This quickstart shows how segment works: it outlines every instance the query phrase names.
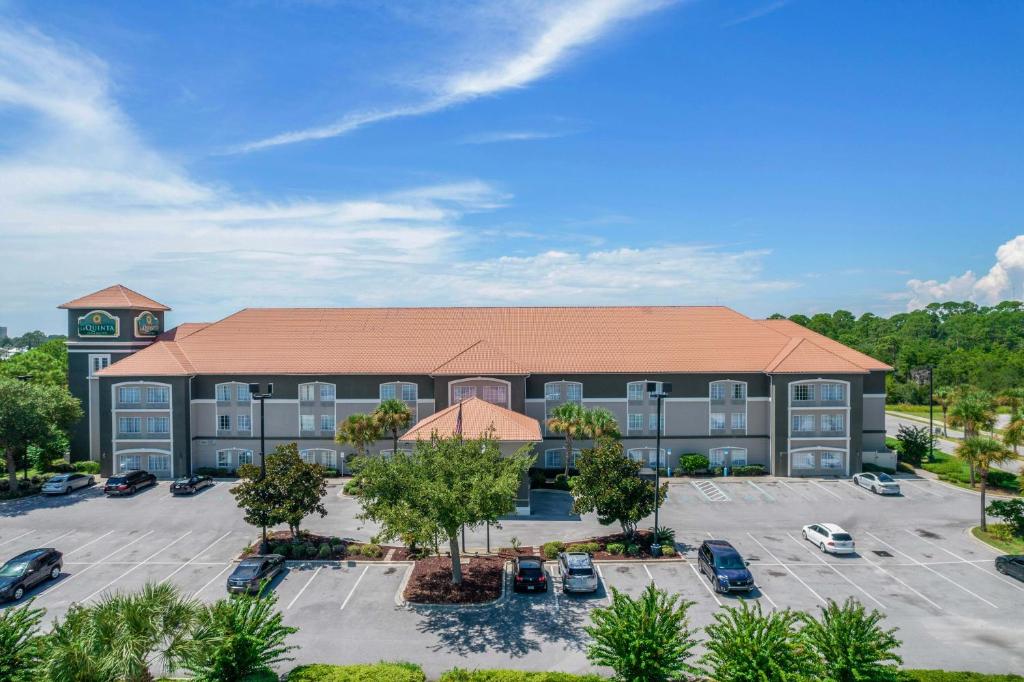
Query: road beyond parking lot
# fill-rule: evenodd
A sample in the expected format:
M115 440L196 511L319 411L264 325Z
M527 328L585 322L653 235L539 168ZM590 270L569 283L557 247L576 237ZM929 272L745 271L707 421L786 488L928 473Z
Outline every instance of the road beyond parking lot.
M738 597L715 595L696 570L695 549L706 537L728 538L749 561L759 589L748 596L770 608L793 608L812 612L827 599L857 598L868 607L882 610L904 643L901 652L908 666L1010 673L1024 668L1018 635L1024 625L1024 585L993 571L995 552L966 534L977 513L978 496L931 480L902 481L905 496L880 498L844 480L758 479L673 482L660 518L676 531L682 561L600 564L602 589L595 595L514 595L492 607L465 609L396 606L395 598L409 565L396 563L293 563L274 586L286 622L299 628L297 662L345 663L403 659L421 663L431 676L453 667L509 667L579 672L591 669L585 656L588 611L607 602L609 587L637 595L650 581L695 603L690 612L693 627L706 626L722 606L737 603ZM244 523L225 482L193 497L171 498L164 485L129 498L107 499L95 488L56 498L32 498L0 503L0 554L6 558L31 547L54 546L66 554L64 576L32 593L51 618L61 617L72 603L91 601L107 591L136 589L148 581L170 581L207 602L225 595L224 581L240 549L257 535ZM534 518L509 520L491 531L492 548L507 546L514 535L525 545L611 532L592 517L570 517L566 494L540 490L533 495ZM358 505L332 485L326 499L329 517L309 520L309 530L360 540L369 539L375 529L355 519ZM824 555L800 538L800 527L811 522L836 522L854 534L858 551L853 557ZM468 546L484 547L484 532L469 533Z

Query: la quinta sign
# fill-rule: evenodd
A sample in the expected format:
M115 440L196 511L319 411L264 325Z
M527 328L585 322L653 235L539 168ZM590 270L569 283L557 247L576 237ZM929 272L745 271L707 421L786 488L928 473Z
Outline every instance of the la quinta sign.
M77 334L81 337L117 337L119 334L119 319L105 311L97 310L88 313L79 317L77 321Z

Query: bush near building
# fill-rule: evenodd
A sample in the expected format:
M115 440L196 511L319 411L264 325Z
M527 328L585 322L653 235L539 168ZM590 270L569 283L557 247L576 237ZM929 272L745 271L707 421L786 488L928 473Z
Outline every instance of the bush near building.
M287 682L425 682L426 676L417 664L396 662L358 665L335 665L317 664L301 666L291 671L286 678Z
M459 669L454 669L443 674L438 682L604 682L606 678L596 675L579 675L557 672L531 672L496 669L470 671Z

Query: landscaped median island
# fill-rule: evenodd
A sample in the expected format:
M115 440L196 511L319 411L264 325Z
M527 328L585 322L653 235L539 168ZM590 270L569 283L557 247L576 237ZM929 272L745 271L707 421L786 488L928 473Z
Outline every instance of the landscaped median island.
M464 558L462 562L462 583L457 585L452 583L452 570L451 561L445 557L431 557L416 560L403 594L405 601L417 604L476 604L490 602L501 597L505 572L505 560L497 556Z

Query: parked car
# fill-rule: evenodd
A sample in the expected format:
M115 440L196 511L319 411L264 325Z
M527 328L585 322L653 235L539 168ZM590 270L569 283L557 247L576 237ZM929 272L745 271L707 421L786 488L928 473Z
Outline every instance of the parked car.
M108 478L103 490L108 496L127 495L134 494L138 489L157 485L157 476L144 470L134 470Z
M877 494L900 494L900 487L896 480L887 474L882 473L865 472L853 475L853 482L858 485L868 489Z
M999 572L1015 578L1024 582L1024 555L1006 555L995 558L995 568Z
M728 541L712 539L703 541L698 553L698 569L705 574L712 583L716 592L723 593L737 591L749 592L755 588L753 576L747 568L748 564L734 547Z
M838 525L830 523L818 523L804 526L802 530L802 537L818 547L823 553L827 552L837 554L851 554L855 552L855 543L853 537Z
M58 474L48 479L41 488L42 494L68 494L74 490L90 486L95 484L95 477L82 473L65 473Z
M563 592L594 592L598 589L599 583L598 576L590 554L582 552L563 552L558 555L559 568L561 576Z
M278 554L252 556L241 561L227 579L227 592L256 594L285 568L285 560L283 556Z
M0 600L9 600L18 601L32 588L49 579L56 579L61 575L62 567L62 553L52 548L40 548L24 552L14 557L0 567Z
M548 591L548 582L544 567L544 560L537 556L520 556L515 559L514 566L514 591L518 592L529 591Z
M215 485L213 478L207 475L192 475L194 476L180 478L172 482L170 486L170 492L175 495L195 494L199 490Z

